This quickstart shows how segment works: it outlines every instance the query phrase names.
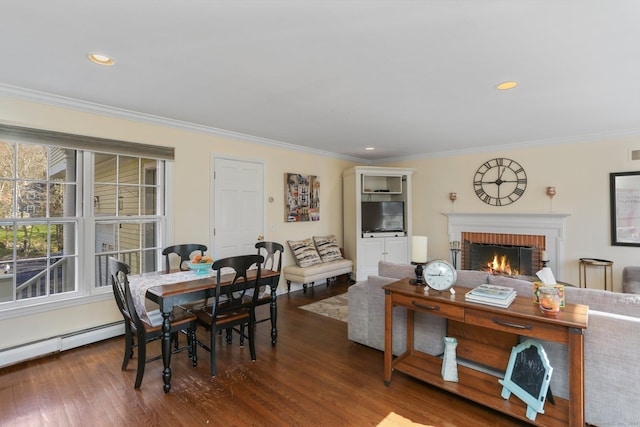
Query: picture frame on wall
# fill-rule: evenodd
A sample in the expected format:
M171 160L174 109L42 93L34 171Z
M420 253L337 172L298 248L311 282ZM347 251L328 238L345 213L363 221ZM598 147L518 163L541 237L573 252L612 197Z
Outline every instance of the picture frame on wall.
M319 221L320 217L320 200L319 196L320 186L320 182L317 176L311 175L304 175L296 173L285 173L285 222Z
M610 173L610 198L611 220L611 244L615 246L640 246L640 171L631 172Z

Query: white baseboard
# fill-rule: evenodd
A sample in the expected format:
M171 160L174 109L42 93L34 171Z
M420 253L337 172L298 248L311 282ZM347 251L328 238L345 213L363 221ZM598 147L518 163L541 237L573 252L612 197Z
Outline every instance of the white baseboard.
M117 323L106 325L81 331L67 335L55 337L14 347L0 351L0 368L39 357L58 352L67 350L124 334L124 325L121 321Z

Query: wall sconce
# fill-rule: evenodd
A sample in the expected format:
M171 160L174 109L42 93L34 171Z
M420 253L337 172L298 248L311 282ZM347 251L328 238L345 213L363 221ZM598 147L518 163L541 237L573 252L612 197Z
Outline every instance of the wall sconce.
M100 201L100 196L94 196L93 204L94 202L94 208L99 207Z
M549 197L550 201L550 210L548 211L552 212L553 211L552 206L552 200L555 195L556 195L557 191L555 186L548 186L546 189L546 195Z
M453 192L449 193L449 199L451 200L452 204L452 211L456 210L455 209L455 202L457 199L457 194L456 192Z

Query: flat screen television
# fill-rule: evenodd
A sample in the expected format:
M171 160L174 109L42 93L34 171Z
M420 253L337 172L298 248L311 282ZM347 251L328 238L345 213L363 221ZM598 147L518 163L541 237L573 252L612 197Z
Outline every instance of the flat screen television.
M367 202L362 202L361 208L362 232L366 233L381 232L405 232L404 209L404 202L400 201L369 201Z

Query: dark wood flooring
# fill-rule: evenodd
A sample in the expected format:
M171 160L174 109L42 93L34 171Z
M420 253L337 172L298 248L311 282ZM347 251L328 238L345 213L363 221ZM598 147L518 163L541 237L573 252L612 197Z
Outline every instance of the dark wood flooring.
M319 285L304 294L300 291L279 297L279 339L276 348L271 347L268 322L257 326L257 362L251 362L247 345L241 349L235 336L234 346L218 345L218 377L209 377L208 353L199 349L200 363L194 369L183 352L172 358L173 377L171 393L162 392L161 361L148 363L141 390L134 390L135 358L124 372L120 370L124 346L123 336L6 368L0 369L0 425L17 426L320 426L376 426L392 413L421 425L455 427L522 425L518 421L398 373L394 374L390 387L383 384L383 353L347 340L347 324L296 308L310 302L346 292L347 282L339 281L329 287ZM149 352L159 351L159 343L152 343Z

